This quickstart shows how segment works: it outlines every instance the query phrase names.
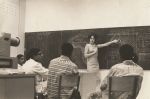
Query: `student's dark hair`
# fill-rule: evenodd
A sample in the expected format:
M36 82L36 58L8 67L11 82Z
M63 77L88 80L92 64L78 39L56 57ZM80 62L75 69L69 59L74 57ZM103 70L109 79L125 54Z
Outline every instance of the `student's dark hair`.
M128 44L125 44L121 46L119 51L121 59L124 60L133 60L134 54L134 50L132 46Z
M18 54L17 57L19 59L22 57L24 57L24 55L20 54Z
M27 60L31 58L32 60L34 56L38 55L38 52L42 51L41 50L37 48L32 48L32 50L31 48L27 54Z
M72 44L68 43L63 43L62 47L61 45L62 55L64 55L70 57L73 51L73 47Z

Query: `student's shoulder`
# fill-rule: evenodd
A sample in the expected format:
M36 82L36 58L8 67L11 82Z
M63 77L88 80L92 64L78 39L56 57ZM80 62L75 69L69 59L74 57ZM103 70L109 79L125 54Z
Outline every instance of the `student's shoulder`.
M118 63L116 64L111 67L112 69L116 68L120 68L120 66L124 64L121 63Z
M56 57L58 58L55 58L49 61L51 62L55 62L59 61L60 57Z

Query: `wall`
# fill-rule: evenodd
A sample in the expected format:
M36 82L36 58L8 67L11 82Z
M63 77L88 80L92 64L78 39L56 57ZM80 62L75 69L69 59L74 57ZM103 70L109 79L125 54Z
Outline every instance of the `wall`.
M26 4L26 0L19 0L19 20L18 31L18 35L21 41L19 46L16 48L18 48L17 51L18 55L20 53L24 54L25 49L24 48L24 40L25 34L24 36L25 30L25 12Z
M23 14L25 14L25 10L24 13L20 12L24 10L22 9L25 9L25 5L24 7L21 5L25 4L25 0L0 0L0 33L2 32L11 33L11 36L12 38L19 37L21 38L21 44L23 44L18 46L20 47L11 47L11 56L16 56L16 55L18 52L21 53L25 52L23 50L24 46L23 42L24 44L24 40L22 36L24 35L24 31L23 33L24 29L23 30L24 26L23 24L24 24L23 20L24 20L22 17ZM19 48L19 52L18 50Z
M26 21L25 30L26 32L45 31L59 30L82 29L93 28L112 27L135 26L149 25L150 23L150 18L149 20L150 14L150 1L148 0L98 0L27 0L26 5Z
M135 26L143 26L150 25L150 1L148 0L26 0L26 7L25 32L47 31L61 30L82 29L95 28L114 27ZM150 79L149 75L150 71L144 71L145 75L144 76L142 88L138 99L150 99L149 91L150 87L149 82L150 84ZM102 72L103 74L103 69Z

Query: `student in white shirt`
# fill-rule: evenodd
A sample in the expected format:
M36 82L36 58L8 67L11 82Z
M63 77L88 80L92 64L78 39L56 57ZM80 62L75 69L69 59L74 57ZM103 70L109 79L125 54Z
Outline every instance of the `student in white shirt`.
M46 68L42 66L41 62L43 55L42 51L40 49L36 48L32 48L27 55L27 60L23 66L22 67L22 68L26 74L36 74L36 92L39 93L45 93L45 91L47 87L47 79L48 69L46 69Z

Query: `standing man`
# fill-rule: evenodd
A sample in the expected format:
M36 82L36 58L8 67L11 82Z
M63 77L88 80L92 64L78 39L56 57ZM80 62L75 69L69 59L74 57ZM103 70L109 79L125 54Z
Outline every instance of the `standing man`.
M78 69L76 64L73 63L70 59L71 56L73 51L73 46L69 43L64 43L61 48L62 51L62 55L61 56L50 61L49 68L48 86L48 99L57 99L58 95L58 84L59 86L58 78L61 74L65 74L68 75L72 74L76 74L78 73ZM62 99L68 99L72 93L73 88L71 89L64 88L62 91L61 95ZM63 93L63 97L62 95Z

